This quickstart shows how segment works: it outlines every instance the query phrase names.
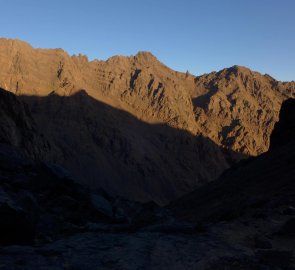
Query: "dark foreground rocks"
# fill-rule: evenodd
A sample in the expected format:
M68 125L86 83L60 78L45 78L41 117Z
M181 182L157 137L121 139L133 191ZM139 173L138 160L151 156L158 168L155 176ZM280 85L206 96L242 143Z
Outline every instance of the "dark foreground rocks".
M211 269L274 270L295 270L295 247L294 226L295 215L294 140L292 135L288 141L271 149L271 151L257 158L242 162L229 170L213 183L201 188L164 208L154 203L138 203L110 195L101 190L90 189L75 182L67 171L53 163L34 161L13 145L0 144L0 270L51 269L202 269L207 270ZM290 130L287 128L277 132L277 138Z

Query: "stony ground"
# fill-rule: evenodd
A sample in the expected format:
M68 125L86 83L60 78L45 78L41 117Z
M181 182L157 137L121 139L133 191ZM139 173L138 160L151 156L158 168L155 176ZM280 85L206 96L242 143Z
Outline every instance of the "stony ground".
M248 251L237 248L230 248L221 240L217 238L213 239L206 234L186 235L169 235L160 233L144 232L129 234L120 233L120 234L99 233L89 232L62 239L56 242L39 246L29 247L13 246L0 248L0 270L25 269L134 269L204 269L220 257L224 258L228 257L233 259L235 256L248 256Z
M104 230L79 233L51 242L29 246L1 246L0 251L0 270L43 269L82 269L188 269L217 269L274 270L283 269L288 270L295 269L293 251L295 247L293 239L289 233L287 238L272 232L277 232L292 215L277 214L270 219L257 217L249 222L249 217L244 217L238 221L228 223L222 222L194 230L189 230L189 224L176 226L175 224L149 226L132 233L122 232L110 233L112 225L106 226Z

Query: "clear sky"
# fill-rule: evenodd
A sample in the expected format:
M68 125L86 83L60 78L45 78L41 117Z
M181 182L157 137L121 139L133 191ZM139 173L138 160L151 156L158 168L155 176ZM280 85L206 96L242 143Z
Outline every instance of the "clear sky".
M290 0L82 0L1 0L0 31L0 37L16 38L29 42L33 47L62 48L72 54L80 53L88 55L89 59L106 59L114 55L133 55L140 51L150 51L161 61L172 68L181 71L189 70L193 74L197 75L237 64L245 66L263 73L267 73L279 80L295 80L295 0Z

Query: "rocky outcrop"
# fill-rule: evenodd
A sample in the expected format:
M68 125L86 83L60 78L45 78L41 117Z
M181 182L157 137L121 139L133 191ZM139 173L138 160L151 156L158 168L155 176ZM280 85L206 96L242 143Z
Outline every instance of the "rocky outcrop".
M197 88L203 89L204 93L200 96L198 92L194 95L193 100L195 116L203 134L207 134L215 142L236 151L244 153L251 156L255 156L267 151L269 146L270 135L273 129L274 125L278 120L278 116L282 101L289 97L294 97L295 93L295 86L294 82L289 83L276 81L275 79L267 75L262 75L244 67L235 66L223 70L198 77L195 79Z

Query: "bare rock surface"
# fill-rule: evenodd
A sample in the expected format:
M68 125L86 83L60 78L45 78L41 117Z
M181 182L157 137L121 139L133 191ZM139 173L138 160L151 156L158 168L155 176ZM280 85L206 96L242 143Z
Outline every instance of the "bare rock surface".
M34 49L27 43L17 40L0 39L0 63L2 67L0 74L0 86L19 95L29 95L46 96L53 92L62 96L69 96L84 88L90 96L109 105L129 112L138 118L149 123L166 123L171 126L189 131L193 134L201 133L219 144L249 155L256 155L266 151L269 145L269 137L275 123L278 119L278 115L282 101L289 97L294 96L295 86L294 82L280 82L267 75L263 75L241 66L235 66L216 72L196 77L189 74L174 71L167 67L149 52L140 52L134 56L127 57L121 56L115 56L105 61L88 61L87 57L82 55L71 56L62 49Z
M263 75L241 66L234 66L220 71L200 76L195 79L197 88L203 89L204 94L200 95L197 91L193 99L194 109L197 121L203 133L208 135L217 144L222 145L231 149L251 156L255 156L267 151L269 146L270 135L273 129L275 122L277 122L282 102L289 97L294 97L295 93L295 86L294 82L280 82L276 80L268 75Z
M97 187L101 187L115 194L119 194L129 198L145 201L153 200L162 205L203 184L215 179L234 162L248 156L260 154L268 149L270 134L277 119L281 103L288 97L294 96L294 82L279 82L267 75L262 75L246 68L237 66L197 77L171 70L149 52L141 52L131 57L115 56L105 61L90 61L83 55L71 56L62 49L35 49L28 44L18 40L0 39L0 86L14 93L27 103L39 131L43 132L52 149L44 157L61 165L69 171L81 182ZM9 139L19 140L17 133Z

